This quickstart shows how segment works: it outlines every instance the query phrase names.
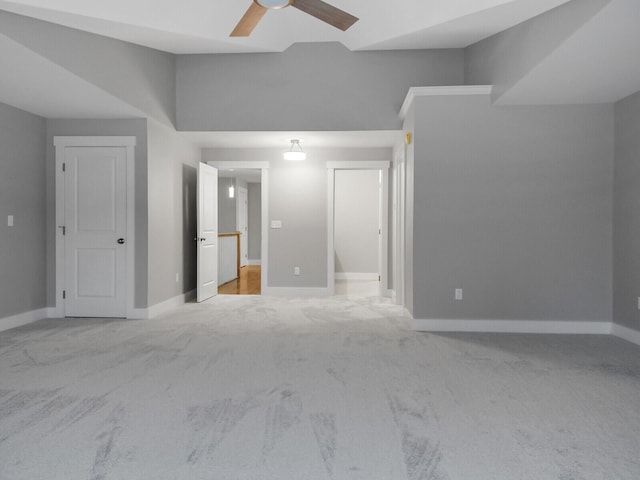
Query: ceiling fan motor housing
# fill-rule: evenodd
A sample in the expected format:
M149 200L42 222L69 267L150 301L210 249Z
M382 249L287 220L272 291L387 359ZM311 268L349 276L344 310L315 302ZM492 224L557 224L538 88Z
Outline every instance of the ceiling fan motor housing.
M254 0L254 2L263 7L269 9L280 9L288 6L293 3L293 0Z

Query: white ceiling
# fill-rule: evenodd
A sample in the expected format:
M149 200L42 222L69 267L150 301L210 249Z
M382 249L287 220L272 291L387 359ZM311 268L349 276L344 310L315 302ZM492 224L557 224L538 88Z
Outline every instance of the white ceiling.
M253 0L116 0L102 1L72 0L0 0L0 9L131 42L174 53L210 53L282 51L297 42L340 42L352 50L391 49L454 48L466 46L524 21L562 4L570 0L329 0L332 4L358 17L359 21L346 32L342 32L294 8L288 8L268 12L249 38L230 38L229 34Z

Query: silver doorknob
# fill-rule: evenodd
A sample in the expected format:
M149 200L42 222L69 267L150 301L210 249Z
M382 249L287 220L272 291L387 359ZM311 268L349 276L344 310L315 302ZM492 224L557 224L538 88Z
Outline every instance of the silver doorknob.
M125 239L123 238L119 238L117 241L118 244L123 244L125 243Z

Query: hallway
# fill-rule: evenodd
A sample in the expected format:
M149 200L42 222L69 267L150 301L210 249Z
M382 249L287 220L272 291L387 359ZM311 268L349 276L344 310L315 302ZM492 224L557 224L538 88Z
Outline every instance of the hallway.
M224 284L218 287L218 294L227 295L261 295L261 265L249 265L244 267L240 268L240 277Z

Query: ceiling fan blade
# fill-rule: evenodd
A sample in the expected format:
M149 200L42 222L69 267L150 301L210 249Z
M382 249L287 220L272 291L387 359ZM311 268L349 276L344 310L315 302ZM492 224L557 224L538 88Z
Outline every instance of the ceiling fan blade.
M358 21L358 18L321 0L294 0L291 6L296 8L329 24L343 31L345 31Z
M267 11L268 9L257 4L256 2L252 1L246 12L230 35L232 37L248 37Z

